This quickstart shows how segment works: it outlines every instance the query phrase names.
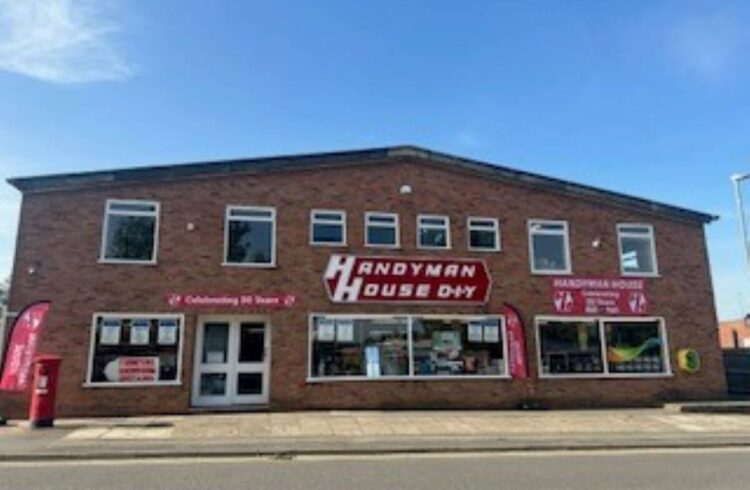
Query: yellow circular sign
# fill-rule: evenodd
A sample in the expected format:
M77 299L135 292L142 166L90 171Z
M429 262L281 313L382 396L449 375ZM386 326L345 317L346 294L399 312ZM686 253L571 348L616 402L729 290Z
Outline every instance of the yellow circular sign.
M700 357L697 351L693 349L682 349L678 351L678 362L680 369L688 373L693 374L699 371L701 367L701 362Z

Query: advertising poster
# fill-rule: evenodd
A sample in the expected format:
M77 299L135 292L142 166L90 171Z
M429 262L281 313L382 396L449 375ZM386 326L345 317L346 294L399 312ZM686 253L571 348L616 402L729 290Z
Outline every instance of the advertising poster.
M43 329L45 319L51 305L47 300L29 305L18 316L10 333L10 338L5 353L5 357L3 361L3 368L0 378L0 390L19 392L25 391L30 384L32 361L36 353L39 337Z
M484 323L484 342L491 343L498 343L500 340L500 333L499 324L497 320L491 320Z
M171 319L164 319L159 321L158 336L158 345L175 345L177 341L178 324L177 320Z
M468 338L469 342L476 342L480 343L483 342L483 326L481 321L470 321L468 325Z
M150 341L150 322L147 320L132 320L130 327L130 345L148 345Z
M117 345L120 343L121 333L121 324L120 320L103 320L101 325L100 336L99 340L101 345Z
M317 327L317 337L319 341L324 342L334 342L336 334L335 324L334 320L330 319L319 319Z
M338 320L336 323L336 337L339 342L353 342L354 338L354 325L352 320Z

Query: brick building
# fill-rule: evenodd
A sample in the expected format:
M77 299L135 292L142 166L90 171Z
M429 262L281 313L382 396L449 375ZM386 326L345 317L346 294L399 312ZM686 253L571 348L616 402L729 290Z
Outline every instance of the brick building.
M349 408L510 408L529 398L549 407L644 406L670 400L719 398L726 393L720 350L715 337L716 318L704 234L710 215L608 191L412 147L393 147L371 150L213 162L11 179L23 197L10 300L11 312L41 298L53 301L39 351L63 356L58 411L64 415L183 413L196 409L267 407L271 410ZM691 375L678 368L678 350L697 349L703 369ZM9 415L22 416L26 397L0 394L0 404Z
M719 323L719 341L722 349L750 348L750 327L747 322L744 318L742 319L724 321Z

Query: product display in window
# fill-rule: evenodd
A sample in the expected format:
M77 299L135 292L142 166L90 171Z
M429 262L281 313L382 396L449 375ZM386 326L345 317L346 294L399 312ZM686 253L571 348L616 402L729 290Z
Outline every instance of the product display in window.
M413 325L414 374L417 376L446 375L504 375L505 368L503 343L499 333L500 324L498 319L488 319L477 321L472 321L461 319L429 319L414 317Z
M542 370L546 374L572 374L603 373L604 369L602 361L599 326L597 321L543 321L538 324Z
M409 368L407 329L407 322L405 318L372 319L342 319L316 318L314 324L313 359L313 374L318 377L345 376L359 376L372 378L384 376L408 376Z
M93 383L142 383L173 382L178 380L179 345L181 341L180 317L131 318L125 317L110 317L96 316L94 327L94 348L91 361L91 377L89 381Z
M605 322L605 328L607 344L607 359L609 371L613 373L660 373L665 371L664 367L661 334L658 321L652 322Z

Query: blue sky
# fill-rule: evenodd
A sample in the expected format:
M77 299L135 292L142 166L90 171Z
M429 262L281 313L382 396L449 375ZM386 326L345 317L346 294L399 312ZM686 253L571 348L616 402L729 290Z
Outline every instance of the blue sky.
M729 175L750 170L750 2L518 1L333 1L265 2L0 0L0 177L196 160L341 149L410 143L716 213L723 219L707 228L720 317L731 318L750 310L750 288L740 245ZM20 195L9 185L0 185L0 277L10 273Z

